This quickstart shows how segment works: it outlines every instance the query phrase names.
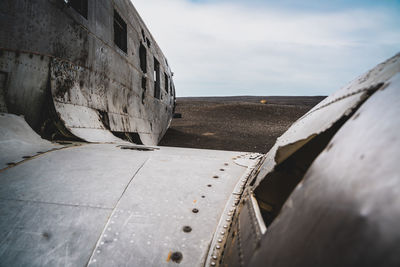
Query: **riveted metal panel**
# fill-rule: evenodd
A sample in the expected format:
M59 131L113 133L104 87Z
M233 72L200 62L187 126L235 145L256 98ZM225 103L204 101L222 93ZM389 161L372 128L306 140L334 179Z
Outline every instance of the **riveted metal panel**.
M127 261L132 266L175 266L178 261L180 266L200 266L205 263L211 241L217 224L227 202L231 197L233 189L247 168L235 164L232 158L241 153L212 151L168 149L161 148L146 163L129 186L114 211L99 241L90 261L90 266L109 266L125 265ZM173 253L181 253L183 259L175 261ZM185 226L190 228L188 233L183 230Z
M326 148L316 159L307 172L304 179L297 187L285 204L278 218L274 221L263 239L261 248L256 253L250 266L400 266L400 233L398 225L400 218L400 197L399 193L400 181L398 160L400 156L400 141L399 137L400 125L400 93L400 75L398 74L386 82L387 85L373 94L344 125L336 134Z
M264 164L255 184L255 188L261 182L268 173L272 171L276 165L282 162L316 136L332 127L335 122L348 115L367 98L370 93L378 89L394 75L400 71L400 54L398 54L383 63L378 65L370 71L366 73L325 99L316 106L293 124L277 141L273 147L268 153Z
M220 219L211 243L205 266L219 266L222 262L224 266L239 266L245 264L244 257L247 257L247 262L251 255L247 253L244 256L243 246L251 247L251 245L258 242L260 235L264 233L260 226L256 216L252 216L248 221L249 212L254 215L254 209L258 209L258 207L253 207L254 203L251 199L252 192L248 189L245 191L246 186L255 176L258 172L263 158L261 154L251 154L249 153L235 157L235 163L241 166L247 166L247 170L238 181L235 188L225 206L224 211ZM256 233L257 239L252 240L251 235ZM252 230L258 229L258 234ZM241 234L242 228L245 234Z
M178 260L181 266L201 266L206 262L210 244L215 236L215 229L226 207L236 200L236 194L232 193L238 185L244 187L243 178L248 176L248 169L258 162L260 155L254 156L247 153L161 147L151 147L108 144L83 144L52 151L24 161L0 172L0 233L7 241L0 243L0 262L20 264L30 262L35 266L48 266L60 264L75 266L81 266L87 263L100 266L121 265L138 266L161 265L174 266ZM239 165L234 162L239 156L246 159L241 161ZM173 252L179 252L183 257L179 260ZM73 243L80 243L73 248Z
M9 89L5 101L10 103L9 112L25 115L29 124L39 129L44 120L42 112L48 99L49 80L56 111L62 121L66 123L66 128L82 139L93 142L100 141L115 142L115 138L104 130L138 133L144 144L155 145L161 139L171 122L175 96L168 94L162 85L160 99L154 99L154 82L152 60L148 60L148 74L143 73L139 66L139 47L141 43L146 44L149 58L155 57L160 63L161 74L165 72L172 82L172 73L163 54L130 1L126 0L112 1L108 0L88 1L88 19L84 18L64 1L35 1L1 1L2 19L5 18L7 26L0 36L0 71L9 73ZM127 24L128 49L126 53L120 50L113 41L113 19L114 9ZM109 121L104 122L98 112L108 115ZM147 89L142 89L142 78L146 78ZM77 108L73 113L66 105L72 105ZM78 117L82 120L78 122L70 119ZM164 84L164 75L161 76L160 84ZM74 131L75 127L87 129ZM92 128L94 138L89 137Z
M32 53L18 53L11 51L3 50L0 44L0 73L6 74L7 78L7 84L2 84L2 86L7 85L7 90L3 90L4 99L7 106L7 112L25 116L26 119L31 126L35 128L39 126L42 117L43 106L45 102L48 79L49 59Z

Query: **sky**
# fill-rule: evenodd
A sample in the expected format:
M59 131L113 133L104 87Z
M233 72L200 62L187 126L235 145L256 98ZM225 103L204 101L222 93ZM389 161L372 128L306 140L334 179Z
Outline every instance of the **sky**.
M366 71L400 51L400 0L232 0L131 0L165 55L174 73L174 81L178 97L182 96L279 95L329 95Z

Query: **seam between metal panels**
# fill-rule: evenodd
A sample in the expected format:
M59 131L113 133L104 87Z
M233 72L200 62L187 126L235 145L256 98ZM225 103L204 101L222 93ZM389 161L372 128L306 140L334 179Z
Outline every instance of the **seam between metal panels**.
M150 120L142 117L132 116L128 114L123 114L115 112L107 111L107 113L118 115L131 118L144 120L145 121L151 122L155 122L154 120ZM83 107L91 109L95 111L98 109L92 107L81 105L80 105L73 103L59 101L59 100L55 98L54 101L58 103L75 106ZM102 128L84 127L72 127L70 128L75 128L96 129L100 129ZM161 103L162 105L167 106L168 106L166 103L162 102ZM138 132L141 133L148 133L146 132ZM136 95L136 96L140 97L137 95Z
M361 88L351 93L346 94L335 99L311 111L303 116L298 120L300 120L319 110L320 110L328 106L344 99L355 95L363 92L374 91L378 90L384 83L382 82L375 84L368 87Z
M12 52L16 53L16 52L24 54L31 54L40 56L44 56L48 57L52 59L55 59L66 62L75 66L80 67L94 73L95 72L94 70L90 68L76 63L70 60L63 58L58 57L53 55L36 52L33 51L19 50L0 47L0 50L5 51ZM114 79L112 79L107 75L105 75L109 80L115 83L128 89L133 92L134 92L133 88L122 83L118 82ZM154 99L158 99L149 94L148 96L152 97ZM160 103L167 105L167 104L159 100ZM140 73L136 68L132 65L133 68ZM136 96L141 97L140 95L135 94ZM62 102L58 101L58 102L63 103L65 102Z
M102 39L90 30L84 25L78 21L72 16L66 12L61 8L57 8L59 9L68 17L71 19L87 32L92 35L101 42L110 48L114 49L116 48ZM140 15L137 11L135 7L134 10L136 11L136 15L139 19L139 24L141 24L140 27L145 28L150 36L151 36L153 40L150 40L154 43L155 43L162 56L165 58L165 56L161 50L161 49L155 39L150 32ZM127 18L121 14L120 10L115 3L115 1L111 1L113 2L113 8L117 10L119 14L131 27L140 37L141 34L134 25L131 24L130 20L126 19ZM118 55L128 62L128 64L131 64L125 57L116 52ZM51 4L54 4L50 1L47 1ZM135 69L139 71L136 67L133 66ZM89 18L85 20L89 21ZM127 52L126 54L125 52L126 56L128 56Z
M57 151L69 148L79 147L83 145L84 144L75 144L77 145L69 146L65 146L58 148L54 148L50 150L44 152L30 157L31 158L24 159L16 163L6 167L2 169L0 169L0 173L6 170L22 164L28 161L39 157L46 154Z
M61 203L51 202L36 200L31 200L6 198L0 198L0 200L11 201L26 202L31 203L35 203L53 205L63 206L74 207L80 207L97 209L110 210L113 208L109 208L100 206L89 205L77 203L78 204L65 203Z
M113 130L106 129L102 128L86 127L72 127L68 126L68 128L73 129L89 129L102 130L110 132L112 134ZM139 131L134 133L150 134L152 133L148 132L143 132ZM89 142L92 143L109 143L107 142ZM155 132L153 133L157 134L157 132ZM129 131L128 133L130 133ZM113 143L112 141L111 143Z
M84 25L78 21L72 16L66 12L64 12L61 8L61 12L66 16L73 20L76 23L89 34L96 38L98 40L102 43L110 48L115 50L115 48L99 37L94 33L91 31ZM112 52L114 52L120 56L124 61L130 65L137 71L140 73L140 72L133 64L128 61L126 57L122 55L115 51ZM50 1L49 2L52 4ZM127 54L126 55L127 57Z
M118 200L112 210L105 224L104 225L103 229L99 236L95 246L94 246L91 254L86 265L87 267L90 263L95 253L97 247L98 247L105 232L108 224L109 224L110 220L113 216L116 211L116 208L119 204L122 198L126 191L129 187L134 178L142 168L147 162L149 159L148 157L140 166L133 175L125 187Z
M253 209L250 197L251 192L247 192L247 196L246 194L245 199L246 203L248 203L248 210L247 212L250 219L250 226L253 232L256 236L256 237L253 241L254 246L257 247L258 243L258 239L261 239L261 232L260 234L258 227L254 224L257 222L255 217L253 213L254 212Z
M241 236L240 223L239 219L237 217L237 236L238 244L239 254L238 252L239 256L239 262L240 266L244 266L244 262L242 246Z
M210 249L208 252L207 260L204 266L220 266L219 262L222 258L225 251L226 242L229 236L232 229L234 217L238 218L237 210L241 199L245 193L244 190L249 181L251 181L253 176L256 174L260 167L263 157L258 156L253 159L254 163L248 166L242 177L238 181L236 186L235 186L231 195L227 202L223 212L219 221L215 232L213 237L212 237ZM246 154L242 156L246 156Z

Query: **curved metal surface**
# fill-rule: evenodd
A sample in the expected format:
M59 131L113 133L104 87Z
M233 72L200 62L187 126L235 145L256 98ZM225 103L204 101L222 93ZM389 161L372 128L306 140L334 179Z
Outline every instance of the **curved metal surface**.
M228 201L234 197L236 188L243 187L240 179L248 172L247 164L252 165L259 161L259 156L253 158L246 153L160 147L131 146L111 144L82 144L67 149L55 150L30 159L0 172L0 265L52 266L56 265L81 266L88 264L96 266L175 266L179 260L179 266L200 266L205 263L209 247L214 235L215 228ZM247 157L239 166L233 161L239 156ZM176 259L175 252L181 253L182 259ZM29 145L19 141L21 147Z
M175 96L171 70L163 54L130 1L126 0L112 1L108 0L88 1L88 10L87 19L62 0L52 0L30 1L0 1L1 18L2 30L0 37L0 72L6 74L5 93L6 107L9 112L25 115L29 124L36 130L40 129L44 121L43 112L46 108L46 101L54 102L56 112L67 128L76 136L91 142L115 142L115 137L109 132L137 133L146 145L156 145L169 126L172 118ZM122 51L115 43L113 24L114 11L120 15L126 26L127 52ZM147 70L143 71L140 66L139 47L142 43L146 46ZM156 78L160 88L160 97L155 97L155 84ZM160 72L157 79L154 75L155 62L158 62Z
M398 54L383 63L378 65L370 71L366 73L325 99L316 106L293 124L283 135L279 137L271 150L267 153L265 163L262 168L261 172L258 176L254 187L257 187L267 174L273 171L274 167L283 161L306 144L316 136L326 131L334 125L338 121L345 116L349 115L355 108L365 100L370 93L378 89L395 74L400 72L400 54Z
M216 226L226 204L231 197L234 188L247 168L233 164L232 158L241 154L236 152L202 151L184 149L160 148L160 151L154 154L135 177L120 200L109 220L94 251L90 261L90 266L176 266L178 261L180 266L200 266L204 265L212 237ZM179 252L182 256L181 260L175 260L173 254Z
M400 73L387 82L388 86L379 90L365 102L337 133L326 148L314 162L301 182L286 203L279 216L272 224L264 238L260 249L255 254L250 266L400 266L400 233L398 225L400 218L400 174L398 160L400 156L400 141L399 137L400 125Z
M5 168L12 166L30 158L55 149L59 149L63 147L62 145L55 144L43 139L31 129L31 128L26 122L23 117L5 113L0 113L0 171Z

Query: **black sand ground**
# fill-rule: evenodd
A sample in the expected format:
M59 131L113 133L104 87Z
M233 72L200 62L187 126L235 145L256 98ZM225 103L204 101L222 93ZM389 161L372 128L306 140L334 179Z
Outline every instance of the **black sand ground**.
M323 99L323 96L307 97L290 97L272 96L268 97L250 96L241 96L239 97L200 97L178 98L176 112L182 114L182 118L174 119L170 128L159 144L163 146L169 146L199 148L224 150L258 152L265 153L271 148L277 138L295 121ZM263 99L267 100L266 105L259 102Z

